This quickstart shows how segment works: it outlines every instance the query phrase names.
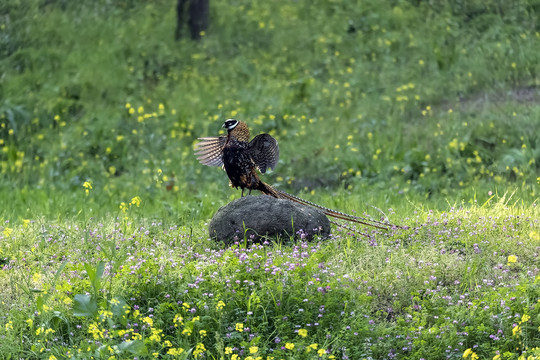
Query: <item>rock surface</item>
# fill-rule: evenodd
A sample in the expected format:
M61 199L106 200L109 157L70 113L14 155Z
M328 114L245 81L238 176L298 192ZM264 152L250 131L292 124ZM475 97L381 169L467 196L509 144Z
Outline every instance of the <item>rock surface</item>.
M284 199L278 199L265 195L258 196L246 196L235 200L219 209L211 220L209 227L210 237L218 241L229 243L244 240L244 230L248 239L259 241L264 237L274 238L278 236L285 237L295 236L310 239L315 235L326 237L330 234L330 223L328 219L320 210Z

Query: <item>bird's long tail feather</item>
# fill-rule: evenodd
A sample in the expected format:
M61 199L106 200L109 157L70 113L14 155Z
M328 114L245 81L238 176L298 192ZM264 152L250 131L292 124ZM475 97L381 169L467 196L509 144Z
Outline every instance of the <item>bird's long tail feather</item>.
M344 220L378 228L381 229L387 230L394 225L387 223L379 221L356 216L348 214L325 207L282 191L276 190L280 198L283 198L317 208L321 210L325 215Z
M261 181L258 190L266 194L277 198L286 199L309 206L320 209L325 215L351 222L357 223L385 230L391 229L394 225L389 223L370 219L348 214L325 207L299 197L274 188L271 186Z
M337 222L337 221L330 220L330 222L340 228L345 229L363 236L366 237L370 238L372 237L368 234L360 231L355 228L351 228L351 227L345 224Z

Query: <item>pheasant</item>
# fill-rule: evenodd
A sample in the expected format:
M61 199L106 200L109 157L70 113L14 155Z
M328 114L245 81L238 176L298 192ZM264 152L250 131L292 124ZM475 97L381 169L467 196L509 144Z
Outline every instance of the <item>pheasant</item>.
M231 185L236 188L241 187L243 197L246 188L250 194L252 190L257 190L265 194L276 198L285 199L320 209L325 215L344 220L387 230L393 226L388 223L356 216L330 209L277 189L262 181L257 174L256 169L264 174L268 168L274 169L279 159L279 151L278 142L270 134L261 134L256 136L250 141L250 132L246 123L235 119L229 119L224 122L223 126L228 132L226 136L199 138L200 142L195 144L195 154L199 162L208 166L223 166L230 180ZM349 227L333 222L337 225L347 228Z

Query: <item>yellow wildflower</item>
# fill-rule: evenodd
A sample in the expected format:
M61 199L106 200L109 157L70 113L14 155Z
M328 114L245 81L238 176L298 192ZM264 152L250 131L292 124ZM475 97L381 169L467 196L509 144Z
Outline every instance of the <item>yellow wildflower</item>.
M225 350L225 354L232 354L232 348L230 347L226 347Z
M469 354L470 356L472 352L473 352L471 348L469 348L465 350L463 354L463 358L465 358L469 357Z
M142 319L142 321L147 323L149 326L153 326L153 319L149 317L146 317Z
M285 348L289 350L293 350L295 346L294 343L286 343L285 346Z
M250 355L251 354L253 354L258 352L258 348L257 346L253 346L249 348Z
M202 353L205 351L206 351L204 344L200 343L199 342L196 346L196 348L193 352L194 357L197 358Z
M508 256L508 260L507 258L509 264L514 263L518 262L517 261L517 256L513 255Z
M302 329L298 330L298 335L302 337L306 337L308 334L307 330L305 329Z
M175 356L182 354L184 351L184 349L182 348L170 348L167 352L167 354Z
M322 349L319 349L317 353L318 353L319 357L321 357L325 355L326 354L326 350L321 348Z
M92 334L94 339L97 340L102 339L103 337L103 331L99 330L99 329L96 323L91 323L88 328L88 333Z
M242 332L243 332L243 323L236 323L235 329L237 330L235 331Z
M178 314L176 314L173 320L175 328L176 327L178 327L178 324L183 324L183 317Z
M225 307L226 304L224 302L220 300L216 306L216 309L219 310L220 310L224 307Z
M149 338L150 341L160 342L161 340L161 333L164 332L160 329L150 329L152 330L152 334Z
M4 227L3 233L5 237L10 237L13 231L13 229L8 227L6 227L5 229Z
M133 197L130 203L130 204L135 205L138 207L140 206L141 202L141 198L138 196L134 196L136 197Z

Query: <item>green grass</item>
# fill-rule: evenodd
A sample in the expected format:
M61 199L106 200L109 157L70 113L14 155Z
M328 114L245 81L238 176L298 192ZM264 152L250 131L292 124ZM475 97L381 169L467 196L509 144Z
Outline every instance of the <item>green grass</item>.
M244 240L230 247L223 247L207 239L204 227L189 227L150 222L134 214L135 204L121 218L53 223L39 218L21 225L5 224L0 250L3 265L0 301L3 310L0 353L3 358L131 358L173 358L181 351L179 358L193 358L204 345L205 358L273 358L307 359L324 358L459 358L469 348L481 358L492 358L498 354L507 359L540 355L535 345L540 341L540 277L538 267L540 240L539 212L537 207L514 205L511 199L502 197L481 205L453 206L442 212L419 210L401 220L409 229L400 229L368 239L337 231L331 239L311 243L289 240L245 247Z
M212 2L212 23L201 42L174 41L174 1L52 1L30 0L0 3L0 199L0 344L1 358L154 358L234 358L312 359L319 357L440 359L470 357L512 359L538 356L540 318L537 258L540 244L538 214L540 143L538 4L534 1L380 1L371 3L343 1L266 1ZM279 140L281 159L276 169L263 179L281 189L338 210L379 216L378 207L395 223L410 227L365 239L335 229L332 239L307 244L291 239L245 248L243 243L226 249L207 239L206 223L218 208L240 195L229 187L224 171L198 164L191 148L197 137L218 135L222 121L233 116L248 122L254 135L266 131Z

